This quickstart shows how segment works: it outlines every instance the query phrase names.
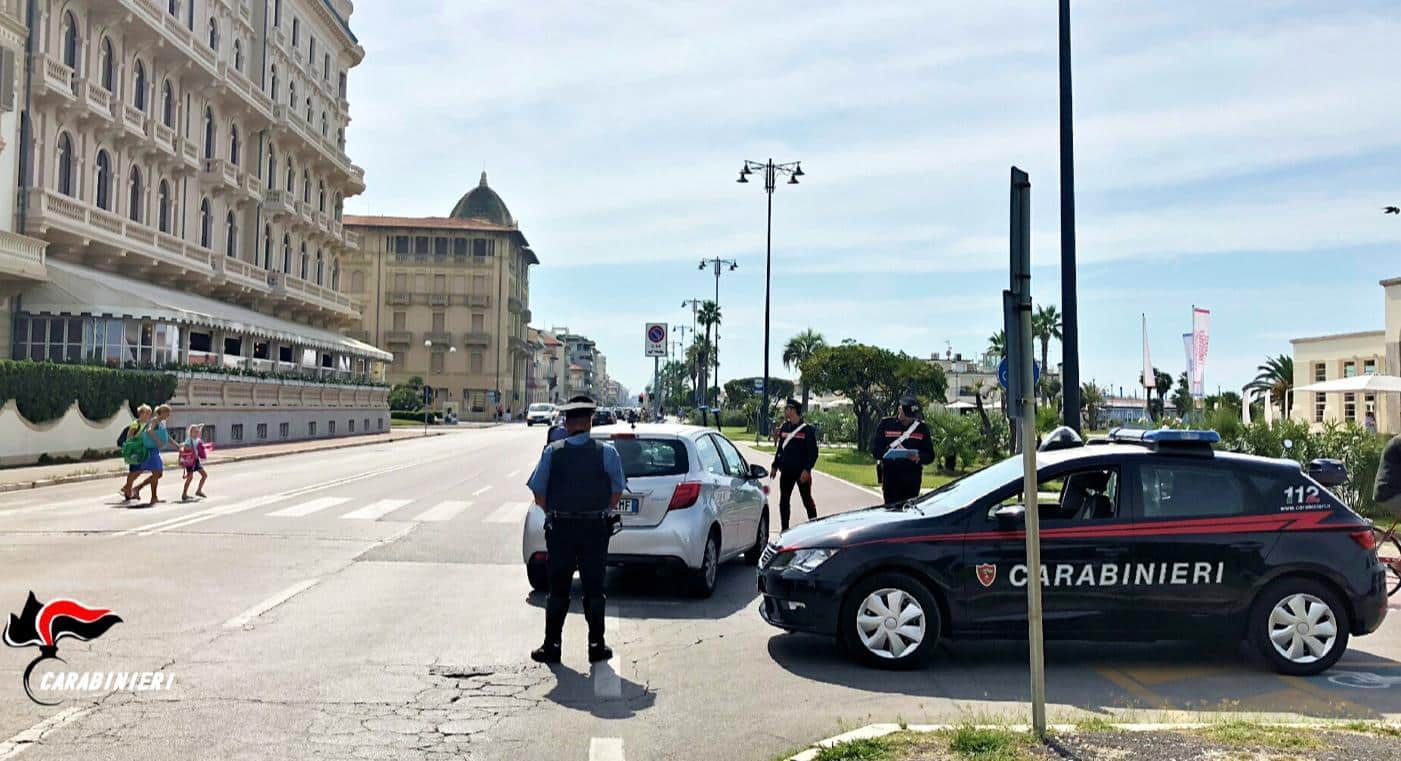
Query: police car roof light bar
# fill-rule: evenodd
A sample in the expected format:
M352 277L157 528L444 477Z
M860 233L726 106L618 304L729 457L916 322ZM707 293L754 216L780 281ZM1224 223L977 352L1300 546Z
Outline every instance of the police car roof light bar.
M1217 431L1204 429L1192 430L1166 429L1146 430L1117 428L1110 431L1108 438L1111 442L1118 443L1143 445L1155 450L1165 448L1180 450L1194 450L1211 452L1211 445L1221 442Z

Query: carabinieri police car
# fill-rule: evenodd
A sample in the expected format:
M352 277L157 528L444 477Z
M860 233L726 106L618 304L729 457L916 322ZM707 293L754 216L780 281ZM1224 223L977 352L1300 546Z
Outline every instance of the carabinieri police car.
M1276 671L1297 676L1328 669L1345 651L1350 636L1375 632L1387 612L1384 578L1370 525L1295 462L1214 451L1215 431L1114 431L1107 440L1036 453L1042 565L1039 580L1028 579L1024 541L1023 464L1020 455L988 467L907 502L844 513L797 526L768 545L761 558L758 581L763 619L778 628L837 636L858 659L877 667L908 667L922 662L940 638L1026 638L1028 582L1042 584L1045 637L1082 640L1247 639Z

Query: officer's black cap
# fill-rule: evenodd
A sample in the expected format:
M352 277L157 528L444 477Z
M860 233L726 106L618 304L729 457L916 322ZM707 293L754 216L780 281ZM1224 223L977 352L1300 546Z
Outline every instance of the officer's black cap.
M792 409L800 415L803 413L803 406L801 402L795 399L790 398L786 400L785 407Z
M908 417L917 418L921 416L922 412L921 406L916 398L912 397L905 397L900 400L900 408Z

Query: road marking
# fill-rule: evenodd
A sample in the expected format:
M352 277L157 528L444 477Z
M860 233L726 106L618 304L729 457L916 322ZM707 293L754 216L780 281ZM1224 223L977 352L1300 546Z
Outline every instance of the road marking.
M625 761L622 738L609 738L593 737L590 742L589 755L589 761Z
M517 469L517 470L512 471L505 476L509 479L517 477L520 474L521 470Z
M31 745L40 741L45 733L71 722L90 712L93 708L73 706L43 720L29 728L21 731L4 742L0 742L0 761L14 757Z
M491 490L494 486L488 485L480 488L473 492L471 496L479 496Z
M614 700L621 699L622 695L621 678L612 665L613 662L621 662L620 653L615 649L613 654L615 661L604 661L593 664L593 677L595 697L600 700ZM621 641L621 625L616 612L606 613L604 622L605 640L610 638L615 642Z
M254 619L282 604L318 583L319 579L313 578L298 583L257 604L240 614L230 619L223 624L224 628L233 629L242 628L248 624Z
M387 499L374 502L361 508L341 516L342 519L359 520L376 520L412 502L408 499Z
M882 493L847 480L813 468L811 472L854 489L865 492L874 496L884 498Z
M351 498L333 497L323 497L266 514L270 517L301 517L349 502Z
M1095 670L1111 682L1127 692L1135 698L1142 702L1142 707L1151 708L1160 708L1170 705L1170 701L1141 684L1136 680L1121 671L1107 667L1099 667Z
M531 504L527 502L514 502L503 504L489 515L484 522L509 524L518 523L522 521Z
M448 521L462 512L473 504L471 501L444 501L418 515L414 520L426 522L439 522Z

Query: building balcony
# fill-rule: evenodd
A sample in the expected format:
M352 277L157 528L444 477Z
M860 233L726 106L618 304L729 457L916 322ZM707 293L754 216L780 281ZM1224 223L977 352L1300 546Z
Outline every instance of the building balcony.
M521 353L526 354L530 353L529 345L524 339L517 336L511 336L508 340L507 345L509 350L513 353Z
M274 189L263 191L263 207L270 217L290 217L296 215L296 203L290 191Z
M46 279L45 268L45 250L48 242L6 231L0 231L0 282L8 280L41 281Z
M56 58L43 54L35 53L31 59L31 66L34 73L35 95L42 99L54 99L67 103L76 102L73 70Z
M28 192L26 222L34 234L44 236L54 247L49 255L58 255L88 266L102 265L118 271L136 271L149 280L170 279L193 291L209 294L213 292L211 254L208 250L164 234L119 215L92 207L81 201L45 188L31 188ZM191 278L190 274L205 275Z
M254 200L261 201L263 197L264 187L263 180L254 174L250 172L243 175L243 191Z
M450 303L450 298L448 293L432 293L428 295L428 302L430 306L448 306Z
M224 159L214 158L204 160L200 176L201 183L212 190L217 196L228 192L241 190L244 186L239 167Z
M284 273L271 271L266 273L266 280L274 297L281 299L285 308L309 318L326 320L338 324L344 324L358 320L361 313L359 304L353 299L332 289L312 283Z
M317 211L315 215L315 221L317 229L324 235L330 235L330 219L328 214L323 211Z
M343 237L344 243L347 248L355 251L359 251L361 247L362 234L358 231L346 230Z
M114 119L112 105L113 95L99 85L84 78L79 78L75 80L81 106L80 117L111 123Z
M191 139L180 138L178 142L181 165L178 171L189 172L198 172L204 165L200 156L197 144Z
M213 256L211 262L215 275L213 282L217 285L225 286L227 290L239 293L268 293L269 286L265 272L252 264L235 257L223 256Z
M125 137L135 140L144 140L148 137L147 118L146 114L130 103L123 103L120 107L123 132Z
M523 302L519 299L515 297L508 297L507 307L510 312L521 312L524 308Z
M530 309L526 309L521 312L521 318L524 322L528 323L533 319L533 315Z
M467 305L471 307L487 307L491 306L492 300L490 294L467 294Z
M464 333L463 340L464 345L469 346L480 346L485 347L491 345L491 334L482 331Z
M163 153L167 158L174 158L180 150L174 129L156 120L151 120L153 141L159 153Z
M355 340L365 343L369 343L370 339L369 331L364 330L351 330L343 332L346 336Z
M391 291L386 294L386 303L389 305L410 305L414 302L412 293L406 292L395 292Z
M425 334L425 340L430 341L435 345L448 346L452 344L453 334L447 331L433 331Z
M412 343L413 335L412 331L394 330L386 331L384 335L386 344L407 344Z

